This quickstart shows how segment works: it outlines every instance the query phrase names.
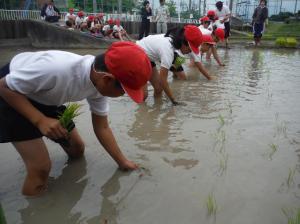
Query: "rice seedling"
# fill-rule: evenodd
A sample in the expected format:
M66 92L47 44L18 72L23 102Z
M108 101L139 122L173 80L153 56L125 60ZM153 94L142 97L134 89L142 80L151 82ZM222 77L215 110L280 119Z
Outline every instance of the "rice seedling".
M294 209L290 209L282 208L282 211L287 218L288 220L288 222L286 223L291 224L300 224L300 208Z
M207 197L206 203L208 214L209 216L214 215L216 215L217 209L217 203L215 198L212 192L210 195L209 193L208 199Z
M225 122L224 117L220 114L219 113L218 120L218 121L222 128L223 125L224 127Z
M286 122L284 121L283 121L278 124L277 122L276 128L276 132L278 135L282 134L286 139L287 137L287 133Z
M229 100L227 104L230 114L232 114L233 110L232 109L232 104Z
M0 205L0 223L2 224L6 224L6 221L3 209L2 208L1 203Z
M219 174L221 175L227 170L227 166L228 158L229 157L228 153L221 153L221 157L219 161Z
M294 178L296 170L296 166L294 169L289 168L289 172L288 177L286 182L288 187L289 188L294 182Z
M273 143L269 145L270 149L267 155L268 155L269 160L272 160L273 156L278 149L278 146Z
M70 132L72 128L72 123L73 119L81 114L79 111L81 105L76 103L71 103L67 105L66 108L62 114L58 117L61 124L64 128L65 128Z

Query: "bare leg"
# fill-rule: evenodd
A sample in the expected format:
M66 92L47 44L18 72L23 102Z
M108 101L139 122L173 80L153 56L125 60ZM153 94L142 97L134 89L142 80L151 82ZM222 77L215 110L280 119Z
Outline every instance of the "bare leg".
M18 152L21 156L25 164L27 171L27 175L24 182L22 192L24 195L31 196L38 195L46 189L49 173L50 173L51 165L50 157L45 144L41 137L37 139L29 140L28 141L14 142L12 143Z
M61 146L70 158L79 158L83 156L85 147L84 143L78 132L76 128L74 128L70 133L69 144L71 145L68 147L61 145Z

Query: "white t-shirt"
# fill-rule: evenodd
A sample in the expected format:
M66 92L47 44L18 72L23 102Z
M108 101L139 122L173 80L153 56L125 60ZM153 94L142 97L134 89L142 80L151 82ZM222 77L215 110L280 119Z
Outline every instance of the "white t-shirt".
M48 5L45 11L46 15L49 16L54 16L58 13L53 9L55 8L51 5Z
M77 18L75 14L73 14L67 13L65 17L65 21L68 21L70 17L71 18L73 18L78 19ZM76 17L76 18L75 18L75 17Z
M159 6L156 10L156 21L159 22L167 22L170 15L168 7L165 5L161 5L163 6Z
M158 34L156 35L150 35L136 42L136 44L144 49L150 60L150 61L155 62L160 62L162 67L169 69L172 65L172 63L174 59L174 52L175 50L171 42L172 39L169 37L164 37L165 34Z
M209 36L212 32L212 31L206 28L202 25L198 26L198 27L200 30L202 34L202 35L206 35L209 34Z
M84 22L84 18L82 17L77 16L75 20L75 24L79 26L80 25Z
M111 26L107 24L108 25L104 25L102 29L104 32L107 31L108 31L112 28L109 27Z
M193 53L195 52L191 52L188 54L183 54L180 50L176 50L176 51L178 54L178 55L187 59L192 59L196 62L201 62L201 57L200 53L198 54Z
M121 26L115 25L113 27L113 31L115 32L119 32L123 30L123 27L120 25Z
M95 58L93 55L87 55L83 56L63 51L56 51L51 51L27 52L16 55L10 62L10 73L5 77L7 85L11 90L16 91L27 96L29 98L42 104L59 106L65 103L79 101L86 98L90 106L90 110L94 113L101 116L106 116L109 110L108 98L100 94L94 86L90 79L90 74L91 66Z
M222 9L220 12L217 8L215 11L216 15L220 21L221 20L224 19L225 16L231 13L230 12L230 11L228 7L224 5L223 5ZM229 22L229 18L224 21L225 22Z

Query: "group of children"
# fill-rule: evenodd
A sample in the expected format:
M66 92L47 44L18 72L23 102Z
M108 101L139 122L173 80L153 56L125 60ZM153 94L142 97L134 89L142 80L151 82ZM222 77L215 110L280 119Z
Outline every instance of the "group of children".
M224 66L217 54L216 43L225 39L225 30L215 25L216 18L209 14L201 19L201 26L191 25L170 29L164 34L149 35L134 43L127 41L119 41L112 44L105 53L97 56L87 55L83 56L63 51L52 51L26 52L17 55L5 66L0 71L0 143L11 142L21 156L25 164L27 172L22 191L24 195L37 195L45 190L51 167L51 163L47 149L42 137L45 136L58 143L70 158L77 158L82 156L84 152L84 143L73 123L71 130L66 130L59 121L58 117L67 108L62 104L86 99L90 107L93 130L100 143L115 161L121 169L132 170L139 168L136 163L127 159L119 147L110 128L107 116L109 108L108 103L108 97L118 97L127 93L135 102L140 103L144 102L148 96L148 80L154 88L154 96L159 97L165 93L174 106L180 104L168 84L168 77L169 71L173 72L174 76L186 80L186 75L182 66L186 58L190 59L199 71L209 80L214 78L202 64L202 54L213 54L219 65ZM87 29L91 32L101 32L105 35L111 35L122 40L123 34L113 27L111 32L112 20L108 20L106 25L103 21L103 14L85 17L82 12L78 12L76 17L71 9L66 18L66 23L70 23L77 29ZM115 26L119 26L121 21L117 20ZM66 140L69 144L64 144Z
M120 20L118 19L115 20L111 18L105 21L104 19L104 15L105 14L101 13L94 15L88 15L87 17L83 11L79 11L76 16L73 8L70 8L68 13L66 14L65 19L65 23L66 27L70 30L78 29L82 32L90 34L96 37L105 37L114 38L124 41L122 40L127 40L131 41L131 38L121 24Z

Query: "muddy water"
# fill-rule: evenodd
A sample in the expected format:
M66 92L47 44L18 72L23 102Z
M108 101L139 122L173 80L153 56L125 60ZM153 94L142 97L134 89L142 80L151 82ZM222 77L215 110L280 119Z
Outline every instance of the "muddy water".
M8 223L27 223L31 224L50 223L82 223L97 224L101 223L136 224L197 224L201 223L240 224L251 224L255 223L272 224L288 223L281 210L300 207L300 175L299 171L300 141L300 51L262 50L235 48L228 51L220 50L220 54L227 66L220 68L213 62L204 65L219 78L209 82L197 74L193 68L188 68L188 81L170 80L170 84L178 100L185 102L186 106L172 107L166 98L155 102L151 96L143 106L132 103L127 96L111 100L110 122L120 146L127 156L141 165L141 170L129 173L119 172L115 164L99 145L92 132L90 118L87 106L83 107L84 112L77 121L77 126L86 143L85 160L70 162L60 148L51 142L47 141L52 162L51 176L48 190L41 198L24 198L20 193L25 172L21 158L10 144L1 144L0 171L0 198ZM215 197L217 208L215 215L208 215L206 202L210 194ZM0 64L4 64L18 50L6 50L0 57ZM96 54L96 51L76 52Z

